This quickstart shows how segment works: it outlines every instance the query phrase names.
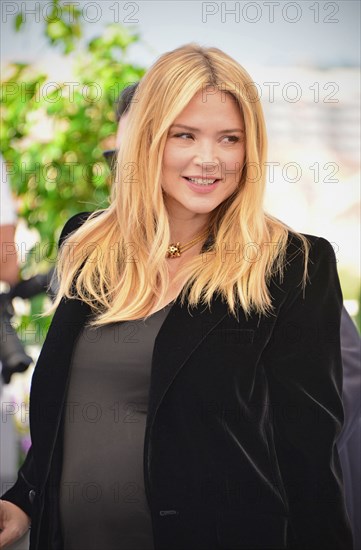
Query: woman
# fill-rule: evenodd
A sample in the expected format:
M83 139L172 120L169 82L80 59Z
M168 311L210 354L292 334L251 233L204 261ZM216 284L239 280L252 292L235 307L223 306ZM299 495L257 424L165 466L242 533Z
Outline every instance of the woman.
M342 475L335 442L343 421L341 397L342 374L339 333L342 298L333 249L324 238L297 233L262 210L266 154L266 132L260 103L252 94L252 80L245 70L221 50L189 44L161 56L140 82L127 122L127 139L121 143L110 205L106 210L74 216L63 229L58 265L59 291L53 307L57 308L32 379L30 416L32 447L13 487L2 496L4 543L11 539L11 526L23 533L31 517L31 549L199 549L352 549L352 538L343 497Z

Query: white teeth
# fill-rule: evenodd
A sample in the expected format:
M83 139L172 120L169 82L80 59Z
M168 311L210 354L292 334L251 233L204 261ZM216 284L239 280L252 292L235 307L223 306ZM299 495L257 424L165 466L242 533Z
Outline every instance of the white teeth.
M186 178L189 180L193 183L195 183L201 185L209 185L213 184L216 180L217 179L211 179L213 180L208 179L198 178Z

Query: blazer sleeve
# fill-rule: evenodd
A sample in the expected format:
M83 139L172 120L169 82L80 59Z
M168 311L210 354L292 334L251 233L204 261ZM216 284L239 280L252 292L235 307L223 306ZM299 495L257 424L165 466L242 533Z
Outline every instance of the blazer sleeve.
M33 462L33 455L32 448L31 446L24 461L18 472L18 478L14 485L3 494L1 495L1 499L11 502L21 508L30 518L32 514L32 502L35 495L36 482L34 465Z
M293 273L291 284L278 314L273 335L264 352L264 364L269 390L270 408L272 417L274 445L289 508L289 522L296 547L303 550L353 550L352 535L345 505L342 472L336 444L344 419L342 400L342 366L340 344L340 320L343 299L336 267L336 259L332 246L326 239L313 237L308 266L309 279L304 290L299 283L302 277L301 260L294 260L289 273Z
M34 465L33 448L31 446L23 463L18 472L17 480L14 485L3 494L0 499L9 501L18 506L31 517L32 509L32 503L34 499L37 483ZM90 214L90 212L84 212L71 217L64 226L61 233L58 246L60 247L67 236L81 226Z

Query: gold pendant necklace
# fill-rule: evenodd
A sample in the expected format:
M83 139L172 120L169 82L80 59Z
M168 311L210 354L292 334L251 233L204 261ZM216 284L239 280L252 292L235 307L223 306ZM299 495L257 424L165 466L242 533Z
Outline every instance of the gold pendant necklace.
M167 258L173 258L180 257L182 253L192 247L198 242L206 236L209 230L208 228L205 230L200 234L192 240L187 243L183 245L180 244L180 242L175 243L171 243L168 247L167 252Z

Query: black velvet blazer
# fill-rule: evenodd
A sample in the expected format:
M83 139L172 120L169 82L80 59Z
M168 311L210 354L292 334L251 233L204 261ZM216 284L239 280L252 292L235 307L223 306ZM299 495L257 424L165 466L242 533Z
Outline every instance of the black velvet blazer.
M247 320L240 309L238 321L229 314L226 304L217 296L213 298L211 311L203 306L188 309L177 299L171 308L156 338L153 356L144 449L144 483L151 513L155 550L274 549L352 550L352 537L344 501L342 473L335 443L343 423L340 324L342 297L333 248L327 240L307 234L312 244L309 266L309 281L304 294L301 287L303 269L302 254L298 254L294 236L290 233L284 281L274 279L269 285L276 313L269 317L253 315ZM58 505L62 455L62 421L72 354L81 329L91 314L90 308L81 301L63 299L55 313L33 375L30 400L30 420L32 445L14 486L1 497L18 505L32 517L30 550L63 550ZM84 213L70 219L64 227L60 242L90 214Z

